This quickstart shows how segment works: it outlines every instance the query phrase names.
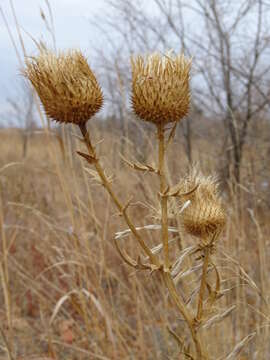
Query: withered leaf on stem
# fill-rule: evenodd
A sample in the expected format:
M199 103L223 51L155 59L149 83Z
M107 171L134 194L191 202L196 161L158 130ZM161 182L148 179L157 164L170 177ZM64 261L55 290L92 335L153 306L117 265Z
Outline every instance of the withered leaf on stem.
M83 153L79 151L77 151L77 154L84 158L89 162L87 163L93 164L97 162L97 158L95 156L91 156L88 154Z

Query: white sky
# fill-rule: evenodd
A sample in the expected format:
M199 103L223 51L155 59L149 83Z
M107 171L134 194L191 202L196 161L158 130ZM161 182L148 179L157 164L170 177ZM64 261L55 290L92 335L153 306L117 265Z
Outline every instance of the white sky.
M91 26L89 22L89 18L94 18L104 6L103 0L50 0L50 3L54 18L57 48L62 48L76 47L82 49L88 57L90 54L91 43L97 45L99 40L97 37L97 32ZM6 99L13 97L20 93L19 78L20 66L2 17L0 15L0 67L1 71L0 82L0 115L6 112L8 108ZM40 12L40 8L48 17L48 12L45 0L13 0L14 5L18 20L22 33L28 55L35 54L35 45L29 34L37 40L44 40L47 44L52 45L51 38L41 17ZM0 0L0 5L4 13L17 45L19 45L15 24L12 14L9 0Z

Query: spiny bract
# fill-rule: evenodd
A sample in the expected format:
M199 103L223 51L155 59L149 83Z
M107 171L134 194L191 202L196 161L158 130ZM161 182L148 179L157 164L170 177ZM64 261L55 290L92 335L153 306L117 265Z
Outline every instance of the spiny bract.
M148 56L144 59L141 55L131 59L132 69L132 95L131 99L133 109L137 116L146 121L152 122L156 124L165 124L171 122L175 122L186 116L189 110L190 102L190 88L189 84L191 61L187 59L182 55L173 56L169 51L165 56L155 53Z
M226 223L226 215L219 193L217 180L212 176L207 177L195 170L182 180L182 193L187 193L193 189L196 189L188 195L182 195L182 202L190 200L190 204L186 208L181 215L181 221L183 226L187 233L200 238L204 241L206 241L211 237L220 232L224 227Z
M33 57L27 61L24 74L31 82L38 94L48 117L59 122L81 124L86 122L102 107L103 101L103 95L100 87L84 56L80 51L74 50L64 53L55 54L47 49L41 49L39 56Z

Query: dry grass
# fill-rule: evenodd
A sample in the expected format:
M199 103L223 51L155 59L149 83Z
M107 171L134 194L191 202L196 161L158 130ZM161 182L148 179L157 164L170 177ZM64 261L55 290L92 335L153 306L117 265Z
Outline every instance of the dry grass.
M152 275L134 271L125 265L115 250L113 240L115 232L127 229L122 218L118 216L103 189L89 172L83 170L85 164L74 152L83 147L76 138L70 136L71 127L62 128L58 135L35 134L30 138L28 157L22 162L20 132L16 130L5 130L0 133L0 187L1 264L0 353L2 359L184 359L186 355L178 354L178 342L173 338L179 336L188 343L189 333L168 297L158 272ZM228 355L237 344L242 348L240 359L267 359L269 355L269 268L268 264L270 227L267 221L269 210L263 201L258 201L263 195L258 190L254 196L243 191L240 203L234 197L227 201L229 216L226 231L220 239L215 261L222 275L221 290L227 292L215 303L220 316L207 323L203 341L212 359ZM130 171L116 154L120 151L120 133L109 128L101 130L96 119L93 123L93 137L96 143L105 138L98 146L98 151L109 175L117 174L115 181L117 193L123 202L133 195L136 201L129 210L137 226L155 223L146 205L156 208L158 201L156 194L159 185L153 174ZM213 139L194 139L194 157L207 172L212 171L218 161L215 156L219 145ZM154 134L149 138L141 136L135 144L129 143L129 157L144 158L147 164L157 163L153 150L154 144ZM259 171L263 164L255 159L263 154L249 149L246 153L244 172L247 182L252 180L253 189L258 189L262 180ZM176 175L184 174L186 162L181 141L177 138L169 152L169 167L171 180L177 180ZM125 243L125 250L135 259L139 249L131 236L120 240ZM148 244L158 245L159 230L142 230ZM189 283L190 289L183 288L184 293L192 295L194 276L186 274L185 283L180 279L178 285L181 293L183 285ZM194 243L195 239L184 237L181 245L186 247ZM236 348L230 359L237 358L238 348ZM178 241L172 247L172 252L178 251ZM174 220L169 220L169 226L175 226ZM166 331L168 325L175 336Z
M0 263L1 293L0 358L21 359L193 359L201 360L228 359L266 359L269 355L269 288L267 260L269 229L266 219L269 213L269 202L263 197L268 191L269 170L264 158L269 152L268 140L263 141L263 127L269 129L269 125L262 122L255 132L261 136L260 149L250 137L243 161L243 182L235 197L235 184L227 184L224 194L228 215L226 231L219 236L225 223L225 212L211 177L195 179L195 188L190 183L182 200L192 201L184 217L177 212L179 189L168 186L179 182L190 165L185 159L182 142L173 141L177 126L173 126L167 141L165 123L179 119L187 113L190 101L189 80L190 63L181 56L174 59L169 55L148 57L145 64L140 57L133 64L133 109L142 119L155 123L157 134L137 124L129 139L120 138L122 133L109 124L98 124L91 120L90 136L84 123L101 107L103 97L94 75L81 53L60 54L58 58L43 49L39 58L28 59L20 36L27 69L25 73L38 93L46 113L57 121L78 124L83 138L76 137L77 128L68 126L57 131L39 131L32 136L27 158L20 156L21 131L9 130L1 134L0 152L0 206L1 254ZM205 174L220 168L223 148L218 129L208 127L205 137L195 135L193 157ZM125 157L117 155L125 142ZM198 135L204 127L197 123L195 127ZM18 34L21 36L15 13L13 9ZM167 160L165 155L170 141Z

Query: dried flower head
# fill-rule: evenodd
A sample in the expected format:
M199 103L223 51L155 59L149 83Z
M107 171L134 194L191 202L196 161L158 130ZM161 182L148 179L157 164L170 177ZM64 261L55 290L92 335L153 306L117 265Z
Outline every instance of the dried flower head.
M31 82L38 94L48 117L59 122L81 124L86 122L102 107L103 101L103 97L101 89L83 54L79 51L73 50L66 53L60 53L57 55L46 49L42 49L38 57L34 57L26 63L26 67L24 74Z
M188 193L185 195L181 196L183 202L190 200L190 203L181 214L181 221L183 226L187 233L200 238L205 242L223 229L226 223L226 216L219 192L217 179L211 176L207 177L194 170L182 181L182 193ZM192 189L196 189L193 192L189 193Z
M169 52L163 56L158 53L150 55L144 59L141 55L131 59L132 69L132 106L135 113L143 120L152 122L156 124L174 122L178 121L188 113L190 102L190 89L189 84L191 60L187 60L183 55L174 56Z

